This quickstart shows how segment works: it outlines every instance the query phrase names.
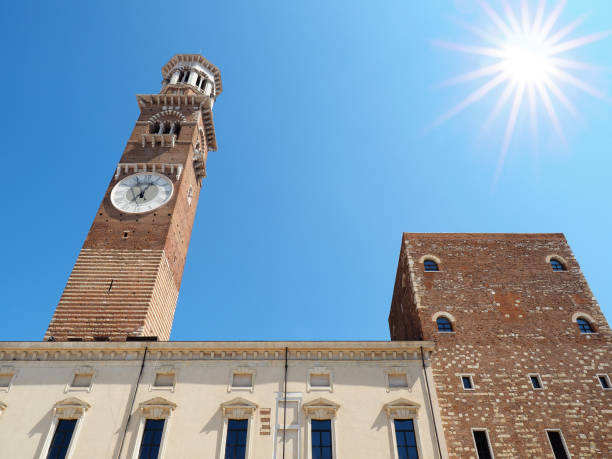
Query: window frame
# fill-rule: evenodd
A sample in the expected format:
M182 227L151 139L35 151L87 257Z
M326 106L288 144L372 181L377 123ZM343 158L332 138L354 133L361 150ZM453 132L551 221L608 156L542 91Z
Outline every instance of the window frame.
M427 273L432 272L440 272L440 270L439 263L435 260L431 258L427 258L423 260L423 271ZM431 267L435 267L435 269L428 269L427 263L433 263L433 266L429 266Z
M564 436L561 430L562 429L545 429L547 441L551 449L551 452L554 458L556 459L556 454L555 456L554 451L552 443L550 439L549 432L554 432L558 433L562 443L562 445L568 458L569 459L572 457L567 446Z
M387 414L388 426L389 431L391 434L391 459L399 459L399 454L397 442L397 435L395 427L395 420L412 420L414 428L418 458L424 458L422 454L423 450L421 439L420 428L418 418L420 406L415 403L403 398L400 398L383 406L384 410Z
M608 391L608 390L612 390L612 383L608 374L596 374L597 380L603 390ZM607 382L608 387L604 387L601 381L601 377L602 378Z
M445 315L440 315L435 319L436 327L438 333L452 333L455 331L454 329L452 320L447 316ZM448 325L450 326L450 330L440 330L440 325L437 320L442 320L440 319L448 321Z
M494 453L491 442L489 434L488 429L484 428L471 428L473 442L477 459L480 459L478 455L478 449L474 432L484 432L486 437L489 451L490 454L492 459L495 459Z
M592 323L593 322L589 321L586 317L580 316L576 318L576 323L578 327L579 332L583 335L589 335L594 334L596 333L595 328ZM589 331L584 331L582 325L579 321L585 322L588 327Z
M149 386L149 391L164 391L175 392L176 385L177 381L177 372L173 365L170 365L154 368L152 373L153 377L151 382ZM172 386L164 386L156 385L156 382L158 374L172 374L174 378Z
M473 375L471 374L459 374L461 387L464 391L474 391L476 388L473 379ZM466 388L464 382L464 378L466 378L469 380L470 386L469 388Z
M90 393L93 387L94 378L96 373L93 367L89 366L80 366L75 369L72 373L72 375L66 386L64 390L65 393L72 392L85 392ZM86 387L74 386L73 385L75 378L80 375L85 376L89 375L91 378L89 386Z
M550 267L551 271L557 273L568 272L568 264L567 260L563 257L557 254L551 254L546 257L546 262ZM552 264L553 260L561 265L563 269L559 270L554 269Z
M17 372L14 366L8 365L0 366L0 374L5 375L10 375L9 380L7 386L0 386L0 392L4 392L8 393L10 390L16 378Z
M392 367L394 368L389 368L385 370L385 377L386 391L388 392L402 390L410 390L410 386L409 373L407 368L401 367ZM392 375L401 375L405 376L406 382L406 386L394 386L392 387L390 383L390 379Z
M529 373L528 375L530 386L532 390L544 390L544 384L542 379L539 373ZM540 387L534 387L533 382L532 378L536 378Z
M75 426L66 454L65 459L69 459L73 456L78 438L81 430L85 413L90 407L90 405L74 397L71 397L56 403L53 408L53 414L49 428L38 459L47 459L52 441L60 420L76 420Z
M158 456L159 459L164 457L166 447L168 442L167 439L169 432L172 411L176 408L177 405L161 397L156 397L140 404L139 409L140 417L134 443L134 449L130 459L139 459L140 453L141 445L147 419L164 420L164 424Z
M230 371L230 375L227 392L230 393L234 391L245 391L253 393L254 391L255 382L256 370L252 368L247 368L242 367L238 368L235 368ZM249 374L251 377L251 386L233 386L234 376L238 374Z
M225 459L226 445L229 422L230 419L241 420L247 419L247 441L245 451L245 459L250 459L253 441L253 437L255 414L257 409L257 405L247 400L238 397L230 401L221 404L221 410L223 417L223 422L221 439L221 443L219 451L218 459Z
M333 375L330 369L326 367L315 367L309 369L307 373L307 385L306 389L307 393L315 391L321 391L333 393ZM311 383L311 379L312 375L327 375L329 378L329 386L313 386Z

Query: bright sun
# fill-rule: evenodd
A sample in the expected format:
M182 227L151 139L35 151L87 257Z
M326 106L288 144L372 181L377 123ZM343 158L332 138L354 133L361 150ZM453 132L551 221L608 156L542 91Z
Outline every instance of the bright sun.
M480 87L436 120L434 127L446 121L484 97L494 89L503 86L501 93L485 124L486 127L506 106L510 105L510 111L505 131L497 173L501 170L513 134L520 109L526 98L532 133L537 136L537 114L539 103L543 106L554 129L563 142L564 137L554 105L559 104L573 116L578 117L575 107L562 90L561 84L565 83L593 96L606 99L605 95L571 73L572 70L586 70L595 68L586 63L563 57L563 53L596 41L610 35L608 31L570 39L565 38L583 22L585 15L556 30L555 26L567 0L560 0L546 15L546 0L539 0L532 15L529 0L521 0L519 14L514 11L507 0L502 0L503 12L499 13L485 0L478 0L496 32L492 34L480 28L464 24L463 26L481 40L483 45L469 45L438 41L434 43L448 49L483 56L490 59L489 64L446 81L444 85L453 85L484 78L489 78Z

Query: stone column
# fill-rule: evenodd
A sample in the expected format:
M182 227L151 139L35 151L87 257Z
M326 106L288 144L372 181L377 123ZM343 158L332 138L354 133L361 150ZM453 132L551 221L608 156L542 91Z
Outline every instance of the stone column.
M180 75L180 71L178 70L176 70L172 75L172 76L170 80L170 84L174 84L177 83Z

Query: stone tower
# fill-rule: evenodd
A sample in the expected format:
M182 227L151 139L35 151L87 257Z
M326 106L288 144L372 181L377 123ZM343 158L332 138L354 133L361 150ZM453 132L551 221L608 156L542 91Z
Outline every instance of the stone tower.
M426 234L404 233L389 319L392 340L430 340L435 342L432 369L450 458L469 457L554 457L596 457L612 457L609 376L612 366L612 333L563 234Z
M45 340L169 340L171 328L200 191L206 172L207 153L217 149L212 112L214 101L223 89L219 69L199 55L182 54L174 56L162 69L163 80L160 94L137 95L140 114L111 180L46 333Z

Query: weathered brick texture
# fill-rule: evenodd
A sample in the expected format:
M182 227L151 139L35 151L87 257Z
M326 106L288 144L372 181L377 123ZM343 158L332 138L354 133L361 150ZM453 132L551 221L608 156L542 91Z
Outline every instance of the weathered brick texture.
M612 333L563 235L559 234L424 234L404 233L389 320L392 340L435 340L436 348L432 365L448 449L451 458L476 457L471 428L488 428L495 458L553 458L546 434L546 429L560 429L572 457L605 458L612 457L612 391L603 389L595 375L611 373ZM581 311L594 319L596 334L581 334L572 317ZM440 333L432 316L438 312L447 312L455 319L453 333ZM567 272L554 272L546 258L551 255L558 255L567 262ZM424 272L422 260L428 255L439 259L440 272ZM472 374L476 390L463 390L460 374ZM544 390L533 390L528 376L531 372L540 374Z

